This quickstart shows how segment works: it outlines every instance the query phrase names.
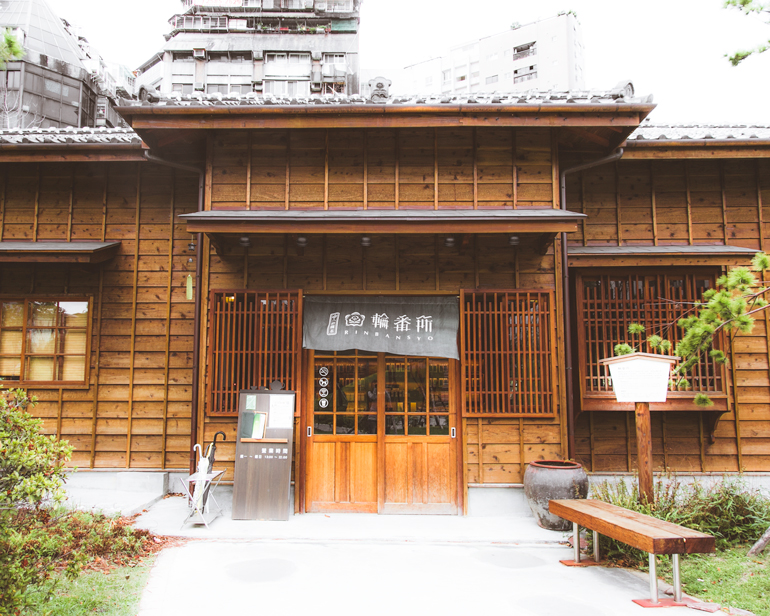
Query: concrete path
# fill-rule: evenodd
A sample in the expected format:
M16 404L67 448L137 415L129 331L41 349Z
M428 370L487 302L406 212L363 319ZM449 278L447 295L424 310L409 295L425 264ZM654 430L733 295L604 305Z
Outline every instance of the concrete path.
M506 614L517 616L643 616L644 610L631 600L646 597L649 590L644 580L622 569L568 568L557 562L572 555L569 549L558 545L524 547L464 544L459 546L404 542L322 542L209 540L191 542L184 546L162 551L157 560L141 602L139 616L209 616L213 614L267 614L274 615L311 614L342 616L364 614L371 616ZM693 613L685 608L670 608L666 614Z
M160 533L201 539L162 552L155 563L140 606L139 616L194 616L260 614L283 616L305 613L334 616L358 615L377 616L508 614L515 616L643 616L644 610L631 601L650 596L646 577L621 569L564 567L558 560L572 558L572 551L566 544L567 533L541 530L532 517L384 516L361 514L308 514L291 517L288 522L238 521L230 520L231 492L224 488L217 497L226 514L211 522L210 527L181 524L187 514L186 500L176 496L159 501L137 519L136 525ZM692 614L687 608L670 608L666 614Z

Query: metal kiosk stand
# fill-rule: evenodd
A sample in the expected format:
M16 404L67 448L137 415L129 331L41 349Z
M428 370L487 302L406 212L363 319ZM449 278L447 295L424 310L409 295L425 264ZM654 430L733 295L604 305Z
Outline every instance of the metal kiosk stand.
M236 444L232 520L288 520L291 510L290 489L295 401L295 391L264 390L242 390L239 395L239 412Z

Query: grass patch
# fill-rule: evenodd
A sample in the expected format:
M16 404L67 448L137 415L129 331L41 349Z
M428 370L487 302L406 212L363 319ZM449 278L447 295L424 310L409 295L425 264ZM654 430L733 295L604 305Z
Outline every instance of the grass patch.
M758 616L770 616L770 575L768 569L770 554L748 557L747 553L751 545L770 527L770 500L758 491L749 489L741 477L726 477L712 485L705 483L682 484L676 477L662 477L655 483L655 503L639 503L638 481L604 482L593 487L591 497L715 536L717 553L686 555L681 558L681 571L683 592L705 601L750 611ZM600 541L601 552L609 560L619 565L647 571L648 554L602 535ZM672 579L670 558L658 557L659 575L671 583ZM592 548L592 534L588 532L589 552Z
M138 613L139 603L155 558L154 554L133 566L118 567L106 572L98 571L89 571L80 575L76 580L58 579L55 592L50 601L39 603L28 613L32 616L80 616L97 614L101 616L134 616Z
M770 574L768 570L770 563L770 554L766 553L756 556L746 556L750 546L745 546L727 549L713 554L686 555L681 558L681 574L683 591L687 594L705 601L750 611L759 616L770 616ZM668 558L659 557L659 575L672 584L671 565Z

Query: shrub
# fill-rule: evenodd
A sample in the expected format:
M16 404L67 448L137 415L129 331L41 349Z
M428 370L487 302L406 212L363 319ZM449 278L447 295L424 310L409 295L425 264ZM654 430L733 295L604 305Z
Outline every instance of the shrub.
M74 579L89 560L105 559L115 564L121 564L153 551L163 544L147 531L133 529L127 519L67 510L57 507L63 496L65 465L73 450L67 443L39 434L42 422L31 417L25 410L36 401L29 398L23 390L10 390L0 393L0 614L16 614L50 597L60 577Z
M72 450L68 443L40 434L41 420L31 418L26 409L36 403L22 389L0 391L0 613L17 613L28 604L31 591L49 586L53 566L48 545L54 539L34 521L40 516L40 507L47 503L59 501L63 498L65 463L70 458ZM77 565L74 558L71 566ZM74 575L74 568L69 573Z
M635 479L629 483L622 479L617 483L603 482L592 487L591 497L619 506L706 533L714 535L718 549L725 549L731 546L756 541L770 525L770 500L757 491L749 490L744 480L739 477L725 477L711 486L700 483L684 484L675 477L662 477L655 482L655 503L640 503L638 483ZM605 557L634 566L647 562L647 554L622 543L602 536L600 540L600 547Z

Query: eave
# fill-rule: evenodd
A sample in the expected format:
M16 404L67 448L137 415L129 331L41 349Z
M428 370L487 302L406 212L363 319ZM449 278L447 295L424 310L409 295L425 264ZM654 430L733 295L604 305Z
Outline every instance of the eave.
M217 210L193 213L180 216L187 224L187 233L202 233L240 235L265 234L432 234L493 233L513 234L528 233L548 235L565 232L572 233L577 231L579 221L586 217L582 214L555 209L494 210L259 210Z
M5 241L0 243L0 262L9 263L73 263L90 264L101 263L115 257L121 245L121 241L111 242L82 242L44 241L40 242L24 241Z
M770 158L770 140L762 139L743 140L739 139L704 139L698 140L688 139L686 140L630 140L625 143L624 160L667 159L689 159Z

